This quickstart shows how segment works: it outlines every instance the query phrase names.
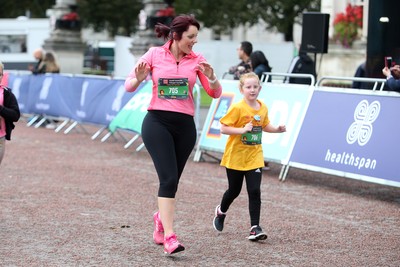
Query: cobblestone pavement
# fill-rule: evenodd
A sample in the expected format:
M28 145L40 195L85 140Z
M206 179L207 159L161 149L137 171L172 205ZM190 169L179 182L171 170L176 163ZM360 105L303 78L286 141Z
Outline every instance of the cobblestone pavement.
M245 185L241 194L229 210L224 231L218 234L212 227L213 212L227 186L224 169L211 160L196 162L190 159L184 172L177 197L176 233L186 247L185 251L174 256L164 256L162 247L152 243L152 215L156 208L157 177L146 149L136 152L135 147L140 144L140 138L130 147L126 149L120 135L101 143L100 137L92 141L91 136L97 129L92 126L85 126L87 133L78 128L67 134L43 128L26 127L26 123L21 119L13 133L13 140L7 143L6 154L0 169L0 266L325 266L400 266L400 188L391 187L296 169L292 169L285 183L277 181L281 166L271 163L271 170L263 173L261 224L269 236L265 242L248 242L249 220ZM127 138L133 137L131 133L122 133Z

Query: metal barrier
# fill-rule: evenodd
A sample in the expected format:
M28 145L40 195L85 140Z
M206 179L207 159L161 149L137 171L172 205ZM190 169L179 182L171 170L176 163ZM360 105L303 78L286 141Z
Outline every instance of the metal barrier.
M263 72L261 79L262 82L268 81L269 77L275 76L286 77L306 78L308 78L310 79L310 84L308 85L314 85L315 83L315 78L313 75L309 74L305 74L287 73L283 73L267 72Z
M371 90L375 91L377 88L379 83L380 83L380 87L379 91L383 91L383 89L385 85L386 79L365 78L353 77L346 77L328 76L323 76L317 81L316 86L322 86L321 83L322 81L329 80L339 80L363 82L370 83L374 83L373 89Z
M289 73L285 73L267 72L263 72L263 73L260 80L263 82L268 81L269 77L275 76L282 77L288 77L305 78L309 78L310 80L310 84L308 85L314 85L315 83L315 78L313 75L309 74L303 74ZM227 72L226 72L222 75L222 79L230 80L231 79L226 79L226 76L229 75L234 75Z
M310 77L310 84L292 84L268 82L264 83L265 87L260 93L260 97L269 108L269 117L274 124L279 121L287 126L288 131L281 135L266 136L263 142L264 160L277 163L283 165L278 179L284 182L291 167L387 185L400 187L400 165L396 163L400 149L396 134L400 131L400 125L393 118L393 114L399 114L400 93L382 90L385 79L358 78L354 77L323 77L314 85L313 75L303 74L273 73L263 73L267 79L269 75L274 76ZM224 89L221 98L213 100L207 115L195 154L194 161L202 161L202 154L209 156L208 152L223 154L227 136L220 133L219 120L226 112L232 104L241 99L240 95L237 91L237 81L229 80L219 80ZM327 79L363 81L375 83L375 91L352 88L344 88L317 86Z

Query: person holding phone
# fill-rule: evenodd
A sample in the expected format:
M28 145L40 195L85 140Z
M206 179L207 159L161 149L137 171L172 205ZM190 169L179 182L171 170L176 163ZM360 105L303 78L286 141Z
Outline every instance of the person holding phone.
M389 68L390 65L385 61L385 66L382 70L383 75L385 76L387 80L386 83L387 87L392 91L395 91L400 92L400 65L395 65Z

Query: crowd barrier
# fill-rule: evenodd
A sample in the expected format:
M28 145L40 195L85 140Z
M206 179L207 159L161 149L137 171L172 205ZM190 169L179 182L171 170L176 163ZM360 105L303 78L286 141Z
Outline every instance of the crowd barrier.
M128 148L136 140L140 137L141 133L141 129L142 123L144 118L147 113L147 108L150 102L152 93L152 83L147 81L141 89L137 91L137 92L120 111L109 125L109 132L103 139L107 138L110 135L119 130L128 130L136 133L137 134L123 147ZM200 96L199 87L196 83L193 89L195 99L195 122L198 129L199 127L199 118ZM136 152L143 148L143 143L136 148Z
M7 82L18 100L21 112L25 114L32 114L27 126L35 125L36 128L46 119L63 121L55 131L58 132L69 123L69 127L63 133L67 133L77 125L88 124L97 125L101 128L91 137L95 140L104 130L109 132L101 139L104 143L107 138L120 130L136 132L135 139L140 135L140 127L151 97L152 80L144 81L134 93L127 93L124 87L124 79L114 79L104 76L82 75L54 74L34 75L16 72L10 72L7 76ZM199 88L196 84L194 90L196 107L195 112L199 114L200 98ZM197 115L195 125L199 124ZM36 118L43 118L37 122Z
M320 82L324 77L315 84L303 85L264 82L259 98L265 102L269 109L269 116L273 124L285 124L288 132L281 134L265 133L262 140L265 160L282 164L280 179L284 181L289 174L289 168L293 167L332 174L350 178L394 186L400 186L400 165L398 161L400 146L396 139L400 126L395 116L400 112L400 94L393 92L379 90L365 90L324 87ZM101 131L108 130L107 134L102 141L120 130L126 130L136 134L124 147L131 145L140 135L141 126L151 95L151 81L143 82L135 93L127 93L124 88L124 80L89 76L55 74L35 75L8 73L8 83L18 100L22 113L62 118L73 123L71 125L90 123L102 127L92 138L97 137ZM220 133L220 119L232 104L243 98L238 89L237 81L221 80L223 91L221 98L213 100L207 114L195 153L194 160L198 161L209 152L223 153L227 136ZM200 95L198 86L195 86L196 102L196 118L199 118ZM380 78L373 82L384 83ZM143 147L142 143L137 149Z
M294 167L331 174L344 177L393 186L400 186L400 165L398 161L400 145L396 138L400 130L400 126L395 116L400 112L400 94L394 92L382 91L384 79L356 78L358 80L375 83L375 87L381 90L368 90L333 88L321 86L321 80L336 77L323 77L315 85L302 85L278 83L263 83L259 98L265 102L269 109L269 116L273 124L285 124L288 132L281 134L264 133L262 141L265 160L282 164L280 180L285 180L288 175L290 167ZM223 93L220 99L213 100L208 113L196 151L194 160L199 161L203 155L212 152L223 153L227 137L219 132L220 125L219 120L226 112L232 103L239 101L242 97L235 81L222 80Z
M269 161L276 162L284 165L288 164L291 151L295 143L297 134L299 130L309 101L313 92L313 87L306 85L299 85L287 86L287 84L276 84L270 83L266 86L264 85L260 93L259 97L267 106L269 110L269 117L272 123L276 125L281 124L286 124L287 128L292 130L282 134L263 133L262 139L262 143L264 154L264 158ZM240 101L243 97L239 91L237 81L227 80L221 80L220 82L223 88L223 93L219 99L214 99L210 106L196 150L194 160L199 161L203 155L209 152L218 152L223 153L228 136L221 133L219 120L226 112L233 103Z
M98 125L108 125L120 110L122 106L126 104L133 95L125 92L123 80L105 78L101 77L70 75L56 74L34 75L22 75L10 73L8 83L12 89L18 100L21 112L27 114L35 114L58 118L66 118L77 123L88 123Z

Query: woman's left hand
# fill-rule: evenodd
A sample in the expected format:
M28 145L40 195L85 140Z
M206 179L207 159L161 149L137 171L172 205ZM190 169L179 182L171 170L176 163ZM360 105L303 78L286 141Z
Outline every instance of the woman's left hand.
M214 71L212 67L209 63L205 62L202 62L198 64L199 71L200 70L208 79L213 80L215 78Z

